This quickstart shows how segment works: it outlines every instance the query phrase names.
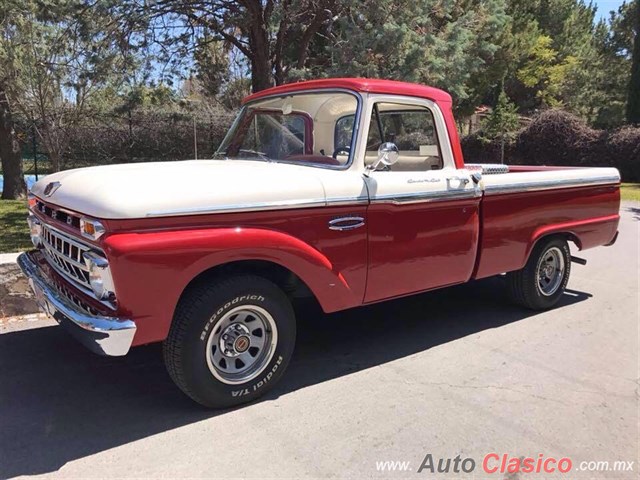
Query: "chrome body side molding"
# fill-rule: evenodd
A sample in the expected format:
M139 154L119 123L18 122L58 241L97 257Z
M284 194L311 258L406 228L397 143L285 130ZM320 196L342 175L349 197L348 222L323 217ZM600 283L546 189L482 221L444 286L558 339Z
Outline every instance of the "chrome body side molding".
M549 190L567 188L574 188L586 186L605 185L614 185L620 182L620 175L609 175L597 177L581 179L570 179L544 180L531 182L492 184L487 182L488 176L485 180L485 195L491 195L545 190Z
M242 204L232 204L213 206L201 207L190 209L170 210L149 212L146 216L151 217L179 216L186 215L198 215L224 213L236 213L260 211L279 210L302 208L313 208L329 206L368 204L368 197L364 196L358 196L356 197L338 197L326 199L316 198L304 199L289 201L262 202Z
M372 198L371 203L389 203L398 205L407 204L429 202L451 201L477 198L481 196L482 192L478 189L467 189L465 190L459 190L424 192L417 193L395 194L380 195Z

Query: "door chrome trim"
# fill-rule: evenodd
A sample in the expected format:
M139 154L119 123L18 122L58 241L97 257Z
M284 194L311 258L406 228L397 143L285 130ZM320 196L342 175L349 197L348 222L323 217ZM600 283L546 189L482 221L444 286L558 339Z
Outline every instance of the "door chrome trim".
M416 203L450 201L476 198L482 196L482 191L478 189L468 189L466 190L460 190L411 193L397 194L389 194L376 196L370 201L373 203L390 203L396 205L400 205Z
M351 205L364 204L369 204L369 198L366 194L362 196L352 197L339 197L327 198L326 202L327 206Z
M328 222L329 229L335 231L347 231L356 229L361 227L365 225L364 217L354 216L349 216L347 217L342 217L334 219Z

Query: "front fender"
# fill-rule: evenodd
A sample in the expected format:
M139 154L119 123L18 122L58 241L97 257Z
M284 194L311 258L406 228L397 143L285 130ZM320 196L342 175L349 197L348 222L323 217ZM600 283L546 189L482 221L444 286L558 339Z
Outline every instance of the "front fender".
M212 268L226 263L243 260L260 260L275 263L293 272L310 288L325 311L335 311L361 304L362 299L352 290L340 272L336 271L330 260L313 246L289 234L270 229L233 227L169 231L114 234L104 240L103 247L109 259L119 304L119 313L133 318L138 327L134 345L163 340L167 336L177 302L188 284L198 275Z

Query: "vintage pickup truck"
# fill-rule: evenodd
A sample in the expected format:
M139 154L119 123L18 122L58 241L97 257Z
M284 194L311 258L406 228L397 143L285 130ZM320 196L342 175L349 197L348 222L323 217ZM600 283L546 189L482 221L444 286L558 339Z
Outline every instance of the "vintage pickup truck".
M170 376L187 395L205 406L224 407L250 401L264 394L282 377L294 349L297 322L291 300L296 295L312 294L325 312L334 312L504 273L510 297L528 309L549 309L564 295L572 259L567 242L582 250L615 242L619 217L619 172L613 168L570 168L464 164L450 98L446 92L422 85L371 79L327 79L284 85L249 96L213 159L91 167L52 174L34 185L29 198L31 238L37 249L19 256L19 264L29 279L39 305L92 351L107 355L125 355L132 346L164 341L164 356Z

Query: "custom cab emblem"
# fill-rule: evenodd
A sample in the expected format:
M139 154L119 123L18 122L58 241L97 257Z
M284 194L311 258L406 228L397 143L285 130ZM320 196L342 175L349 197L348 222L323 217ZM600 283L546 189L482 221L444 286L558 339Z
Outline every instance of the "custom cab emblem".
M44 192L45 196L50 197L56 191L60 188L61 184L60 182L51 182L45 187Z
M412 178L408 179L407 183L411 184L416 183L436 183L442 181L440 180L442 179L433 177L431 178L424 178L418 179Z

